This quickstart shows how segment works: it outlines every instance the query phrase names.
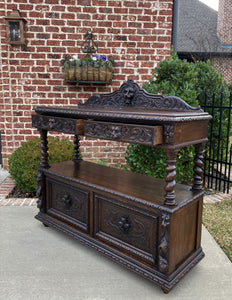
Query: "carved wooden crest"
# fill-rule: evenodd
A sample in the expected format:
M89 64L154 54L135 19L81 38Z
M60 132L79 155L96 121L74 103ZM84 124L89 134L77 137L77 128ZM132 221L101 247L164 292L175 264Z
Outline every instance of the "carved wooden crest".
M91 107L121 107L142 108L160 110L165 110L188 111L201 111L200 106L196 107L189 106L183 99L173 96L168 96L149 94L144 90L136 83L130 78L126 83L122 84L119 89L112 93L91 96L84 104L80 103L78 108Z

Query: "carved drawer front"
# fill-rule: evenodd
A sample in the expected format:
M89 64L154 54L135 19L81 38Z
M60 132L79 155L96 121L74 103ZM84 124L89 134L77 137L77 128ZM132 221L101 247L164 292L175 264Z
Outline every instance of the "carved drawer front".
M47 116L39 115L32 115L32 126L39 128L41 128L47 130L62 132L66 133L75 134L77 129L77 120L73 119Z
M47 202L48 200L47 206L48 214L49 214L71 225L79 228L86 232L89 232L89 192L85 190L69 185L60 182L49 178L47 178Z
M156 245L158 217L151 215L147 212L137 210L121 203L116 200L100 195L96 195L95 200L95 210L96 214L95 223L95 236L106 243L115 247L121 251L150 264L155 265L156 261Z
M94 137L111 140L115 140L132 143L136 143L148 145L155 145L162 144L163 140L163 126L147 126L127 124L99 122L98 121L84 120L84 136Z

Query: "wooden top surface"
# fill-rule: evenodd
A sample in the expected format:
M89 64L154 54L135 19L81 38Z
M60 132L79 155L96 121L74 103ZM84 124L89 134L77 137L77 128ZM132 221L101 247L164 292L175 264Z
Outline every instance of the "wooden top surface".
M85 161L80 161L78 164L71 161L54 164L49 169L45 170L45 174L56 175L64 179L70 180L74 182L83 184L93 189L109 192L118 196L127 195L127 198L138 202L145 203L151 207L162 206L168 210L175 210L175 207L163 205L165 192L164 189L164 182L163 180L150 177L140 174L133 173L129 171L122 170L93 163ZM185 185L177 184L175 191L176 193L176 199L177 207L183 206L193 199L203 194L203 191L192 191L190 187Z
M133 108L97 107L81 107L77 108L73 107L49 107L42 106L34 108L37 114L57 117L79 119L91 119L101 121L109 121L129 123L139 123L144 124L172 122L184 122L189 121L208 120L212 118L207 112L191 111L183 112L172 110L151 110L143 108Z

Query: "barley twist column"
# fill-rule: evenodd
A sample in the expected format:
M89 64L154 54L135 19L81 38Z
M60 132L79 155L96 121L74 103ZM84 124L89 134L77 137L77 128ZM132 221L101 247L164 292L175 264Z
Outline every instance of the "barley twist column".
M78 135L74 135L74 157L73 161L75 162L79 162L81 159L80 144L80 136Z
M44 129L40 130L41 144L41 163L40 167L45 168L46 168L46 169L50 167L48 163L48 148L47 143L48 145L47 136L47 130L42 130Z
M197 190L202 190L203 186L202 185L203 165L203 152L205 144L204 143L200 143L195 145L195 152L194 163L194 167L193 184L192 189Z
M166 194L165 195L165 201L164 203L168 205L175 205L175 192L176 180L175 182L176 174L176 158L178 151L179 150L173 149L169 149L167 150L166 151L166 160L167 164L165 169L166 173L165 182L166 180L165 190Z

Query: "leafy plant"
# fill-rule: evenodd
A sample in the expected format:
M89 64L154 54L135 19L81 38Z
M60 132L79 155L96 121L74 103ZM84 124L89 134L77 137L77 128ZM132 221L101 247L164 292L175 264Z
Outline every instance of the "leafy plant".
M12 177L15 181L17 187L24 191L29 192L35 193L37 186L37 178L38 168L41 161L40 138L34 138L24 143L16 150L13 153L9 159L9 171ZM49 164L73 159L74 155L74 149L73 145L70 141L66 140L60 140L57 138L52 137L48 137L49 159Z
M98 164L106 166L108 165L108 163L106 159L101 159L103 160L98 160L97 163Z
M211 65L210 61L204 62L198 62L192 63L179 59L177 55L173 54L170 59L166 59L160 62L156 68L152 78L150 78L149 82L144 84L143 87L147 92L154 94L160 93L167 96L173 95L179 97L192 106L203 105L205 102L206 88L208 91L208 104L212 104L213 93L215 94L214 99L215 105L220 105L221 100L223 99L223 104L228 105L229 97L229 89L221 74ZM133 145L127 147L126 156L126 161L132 171L160 178L164 178L165 174L164 168L166 164L165 152L161 149L155 149L140 145ZM193 147L187 147L180 150L177 157L177 182L187 181L192 178L193 170L193 160L194 152ZM218 140L219 125L221 129L221 143L225 143L225 137L227 133L228 115L226 112L222 112L222 120L220 125L220 112L215 109L214 129L212 133L213 142ZM221 94L223 89L223 98Z
M159 148L155 148L147 146L135 144L136 145L128 145L126 153L126 161L129 166L132 172L141 173L153 177L164 179L166 175L165 169L166 163L166 155L163 150L164 149ZM194 150L193 146L189 146L191 147L182 148L179 152L177 156L176 171L177 171L176 182L187 182L192 179L193 171L193 162Z
M78 59L75 55L73 59L69 59L71 58L68 56L65 58L64 67L74 66L77 67L88 65L88 66L92 66L97 68L102 67L108 67L113 70L113 58L110 58L108 61L107 58L104 56L99 56L101 57L95 56L84 57L80 59Z

